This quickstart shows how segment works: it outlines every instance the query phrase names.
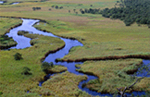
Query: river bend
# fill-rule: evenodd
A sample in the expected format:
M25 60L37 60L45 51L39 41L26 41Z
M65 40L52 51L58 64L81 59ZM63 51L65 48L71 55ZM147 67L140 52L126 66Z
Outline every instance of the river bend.
M48 36L59 38L65 42L65 47L55 53L52 53L47 56L44 61L49 63L52 62L57 65L61 65L67 67L67 70L71 73L73 73L77 75L85 75L85 74L81 73L80 73L77 71L76 70L75 64L82 64L82 62L73 62L69 63L65 62L55 62L55 59L62 58L67 54L69 53L69 51L72 47L79 46L83 46L83 44L76 40L73 40L64 38L54 35L51 33L45 32L38 30L32 26L36 23L40 21L38 20L26 19L22 19L23 21L22 25L18 27L11 29L9 33L5 34L8 35L10 37L12 37L17 43L17 45L13 47L9 48L12 49L21 49L26 48L31 46L30 41L32 39L22 36L17 35L18 31L28 31L30 33L34 34L38 34ZM97 77L95 76L86 74L86 77L87 75L88 79L81 82L80 82L78 87L82 90L85 91L91 95L96 96L96 95L103 96L108 96L112 97L112 95L110 94L104 94L98 93L94 91L92 91L87 88L82 88L82 84L85 83L86 83L90 80L97 79ZM40 82L39 85L40 86L42 86L42 83L44 82ZM53 75L50 74L46 76L48 76L48 77ZM147 62L145 59L143 62ZM137 93L138 92L134 93L137 94Z

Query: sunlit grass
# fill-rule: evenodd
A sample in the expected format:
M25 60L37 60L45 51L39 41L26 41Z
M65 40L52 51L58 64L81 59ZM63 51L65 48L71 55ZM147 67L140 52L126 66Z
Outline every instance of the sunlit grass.
M17 44L13 39L6 36L5 37L6 31L7 33L10 29L12 26L12 28L17 25L21 23L22 21L18 19L12 19L4 18L0 18L0 49L6 49L12 46L15 46Z
M65 73L55 75L50 79L43 84L43 87L49 89L54 93L55 93L55 96L66 96L70 97L68 96L72 97L70 96L75 97L75 96L82 97L90 97L90 95L89 95L85 92L84 92L79 89L78 90L78 86L79 82L86 79L86 76L80 76L67 72L63 72Z
M131 74L135 72L139 67L142 62L142 60L140 59L124 59L126 60L120 59L122 60L116 60L98 61L96 62L92 61L88 61L84 63L84 64L80 66L82 68L77 70L85 73L92 73L97 76L99 77L99 81L95 80L92 80L88 82L87 87L93 90L95 90L99 92L106 93L115 93L117 92L117 88L123 87L127 87L134 83L136 79L133 79L132 76L131 76L126 73L131 73ZM149 90L150 87L149 86L150 83L149 82L150 78L146 78L144 79L133 87L133 90L138 91L142 91ZM130 91L132 91L131 89Z
M113 20L105 18L100 15L92 14L81 14L79 10L86 8L98 8L102 9L107 7L112 8L117 0L88 0L84 1L78 0L49 0L45 2L25 2L31 0L17 0L23 2L16 5L7 5L16 0L10 0L6 5L0 5L0 16L8 16L30 18L35 18L39 19L46 20L47 23L41 22L37 25L34 26L41 30L45 30L57 35L70 38L72 37L77 39L85 45L82 47L75 47L70 50L70 53L63 58L65 60L74 60L86 58L88 59L95 58L103 58L111 56L120 57L129 55L146 56L150 56L150 35L148 27L145 25L137 26L137 24L134 24L127 28L122 21L118 20ZM77 77L68 72L53 78L47 82L46 82L44 87L40 88L37 86L38 82L37 81L45 74L41 72L40 66L41 64L40 59L50 50L54 50L64 45L63 41L53 38L44 36L32 35L27 34L26 36L33 38L38 37L30 42L34 44L34 46L26 49L20 50L0 51L0 73L0 91L4 93L3 95L8 97L12 95L17 97L19 95L32 95L45 94L43 91L49 92L53 95L56 93L58 95L74 95L79 93L77 87L77 83L73 80ZM100 80L105 79L107 80L102 84L87 85L100 92L116 92L116 87L120 87L125 86L130 84L130 80L126 74L127 79L123 79L117 76L116 72L121 69L122 70L127 67L131 65L130 63L137 63L142 61L140 60L127 59L129 60L116 60L112 61L88 62L83 65L80 70L84 71L91 72L100 77ZM33 75L29 76L22 76L20 72L25 65L30 68ZM148 85L149 78L141 82L135 86L135 90L141 89L145 86L149 90ZM75 85L75 90L72 90L74 85L73 83L68 91L63 94L62 89L68 84L71 79ZM65 75L70 76L70 75L74 76L69 79L61 79L60 82L56 82L53 84L57 87L55 88L52 83L47 83L53 80L58 81L57 77L59 78L65 76ZM21 53L24 59L20 61L14 61L13 55L17 52ZM0 31L0 34L5 32L6 30L12 26L7 26L6 22L4 22L0 25L3 29L3 31ZM63 6L63 9L57 9L50 7L53 5ZM41 7L41 10L33 11L32 7ZM26 91L32 89L32 93L26 94ZM77 14L72 10L76 9ZM13 19L9 23L9 24L13 23ZM49 43L53 43L55 45L49 45ZM119 65L117 64L123 64L123 67ZM68 11L71 10L70 14ZM114 85L111 84L113 81ZM6 19L2 21L7 21ZM62 85L62 88L60 86L58 85ZM48 88L51 88L50 91ZM35 1L41 1L37 0Z
M61 40L60 39L46 36L39 35L35 35L37 39L35 45L29 48L20 50L15 49L8 51L0 51L0 80L0 90L3 94L4 97L7 96L7 97L9 96L18 97L19 95L23 96L28 94L26 92L32 88L38 86L38 81L42 80L45 74L42 72L41 67L41 60L45 55L47 53L50 51L51 51L55 50L64 46L64 42ZM27 67L31 69L31 71L32 75L22 75L21 73L23 69L23 67ZM23 59L18 61L17 62L14 58L14 56L17 52L18 53L22 54ZM61 71L63 70L64 72L65 68L58 68L57 72ZM31 40L34 41L34 40L35 39ZM37 93L36 93L37 95L39 94ZM52 44L54 45L49 45ZM56 66L55 68L57 68Z

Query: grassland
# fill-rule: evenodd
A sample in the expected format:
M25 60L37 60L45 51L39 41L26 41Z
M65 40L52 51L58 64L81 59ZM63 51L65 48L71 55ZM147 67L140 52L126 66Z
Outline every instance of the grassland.
M47 52L55 50L64 46L64 42L61 40L57 38L47 37L48 36L34 35L29 35L36 38L38 38L36 43L31 47L26 49L19 50L15 49L8 51L0 51L0 88L0 92L4 93L2 95L2 96L7 97L18 97L28 95L39 95L38 93L30 94L25 93L32 88L34 87L38 87L38 81L42 80L44 78L45 74L42 72L41 67L41 58L43 58ZM31 71L32 75L22 75L21 72L23 71L23 67L27 67L31 69ZM14 58L14 56L17 52L21 54L22 54L23 60L17 61ZM57 72L66 70L66 68L60 67L57 66ZM55 45L49 45L49 43L53 43ZM54 70L51 71L55 72ZM35 39L31 40L34 41L34 40ZM17 20L16 23L18 22ZM6 20L5 22L7 22ZM46 38L46 42L45 40ZM55 66L54 68L56 68ZM50 49L47 49L48 48Z
M79 10L81 9L93 7L91 8L98 8L102 9L108 7L113 7L117 0L88 0L84 1L78 0L48 0L45 2L28 2L31 0L23 0L23 2L19 4L15 5L0 5L0 16L32 18L44 20L47 22L41 22L37 25L34 26L41 30L45 30L57 35L69 38L73 38L77 39L85 45L82 47L75 47L71 49L69 54L62 59L66 61L68 60L73 61L80 61L84 59L88 60L92 59L123 58L130 56L133 57L146 58L150 58L150 35L149 30L146 25L139 26L136 24L126 27L122 21L118 20L113 20L105 18L100 15L92 14L81 14ZM70 80L66 82L66 79L61 79L60 82L54 82L57 84L57 88L51 87L53 84L47 82L52 82L58 78L60 78L66 75L69 77L70 75L75 76L67 72L61 75L54 77L46 82L43 89L39 88L35 89L37 86L37 81L40 80L40 76L44 76L40 68L40 60L49 50L54 50L64 45L64 43L57 39L53 38L53 42L50 37L39 36L41 38L39 39L31 41L36 44L33 47L21 50L17 50L3 51L0 52L0 71L2 72L0 76L0 91L2 91L4 96L12 95L17 97L17 95L38 95L39 93L37 89L41 90L40 93L45 90L48 91L54 91L50 94L56 93L58 91L57 95L67 95L61 92L63 91L58 89L59 85L62 85L63 81L67 83L60 89L62 89L66 86L69 87L68 85ZM85 62L81 67L80 71L92 72L93 74L98 76L101 83L89 84L93 82L91 82L86 86L90 88L96 90L100 92L109 92L113 93L116 92L116 87L123 87L130 84L134 80L130 80L129 76L125 74L127 80L117 76L117 71L121 69L123 70L127 68L132 64L141 62L141 60L126 59L128 60L101 61L95 62L96 61L89 62ZM146 88L149 92L149 87L147 87L149 83L149 79L147 77L135 86L134 90ZM33 75L29 76L23 76L20 74L21 70L24 66L28 66L32 71ZM18 61L13 60L13 55L17 52L22 53L24 60ZM68 95L72 95L71 91L77 94L78 89L73 90L71 86L68 91ZM63 6L63 9L57 9L50 7L54 5ZM52 42L57 45L48 47L46 47L48 42ZM70 78L74 84L70 84L77 88L77 84L71 76ZM41 7L41 10L33 11L32 7ZM35 91L29 94L25 94L27 90L31 90ZM40 41L44 41L46 45L42 45ZM14 0L9 0L9 2L14 2ZM83 79L79 78L78 82ZM108 89L110 86L112 90ZM78 14L74 13L78 11ZM104 80L108 80L105 83ZM72 10L76 9L75 12ZM114 82L114 85L111 83ZM70 9L70 13L68 12ZM8 72L4 72L7 70ZM12 91L11 93L8 91Z
M8 48L12 46L15 46L17 44L13 39L6 36L5 37L5 33L9 31L10 29L11 28L12 28L17 25L18 25L23 21L16 19L10 19L4 18L0 18L0 49L4 49ZM6 22L7 20L7 24Z
M58 96L59 95L63 92L59 90L55 90L55 92L54 92L48 88L38 86L39 82L40 81L44 80L45 73L42 71L41 66L41 59L43 59L47 54L47 53L55 51L59 49L60 48L64 47L65 43L61 40L60 39L47 36L37 35L38 34L21 33L21 31L18 32L27 37L32 38L31 43L33 45L32 47L20 50L14 49L7 51L0 50L0 55L0 93L3 93L0 96L5 97L23 97L21 96L30 97L38 97L39 95L46 96L56 96L55 93L56 91ZM72 76L72 78L76 78L75 82L68 92L71 95L84 95L82 94L89 96L88 94L78 89L77 85L81 80L86 79L86 76L82 77L83 76L77 76L66 72L65 75L59 75L65 77L66 74ZM49 70L53 73L57 73L68 70L66 69L68 68L61 66L55 66ZM32 70L30 71L31 75L22 75L22 72L24 67L27 67ZM15 61L14 56L16 53L20 53L22 55L23 59L21 60L16 60ZM66 82L67 85L70 82ZM72 91L70 91L74 89L76 90ZM53 44L54 45L49 45L49 44ZM26 92L29 91L29 93ZM6 22L8 21L3 21ZM18 22L17 20L16 23Z
M132 74L137 71L137 70L142 62L142 60L140 59L122 59L118 60L114 60L102 61L93 62L95 61L90 61L84 62L84 64L80 66L79 64L80 69L77 70L80 72L87 73L91 73L97 76L98 78L99 79L89 81L85 86L93 90L103 93L118 93L117 88L123 87L127 87L134 83L136 79L135 79L131 76L128 74ZM149 91L150 89L149 85L147 84L150 84L149 81L150 79L148 78L146 78L142 80L131 89L127 92L138 91Z
M76 96L81 97L91 97L91 96L87 94L88 93L82 91L79 89L78 88L78 83L81 81L86 79L86 76L77 76L74 74L68 72L64 72L64 73L52 76L52 78L45 82L43 85L44 88L47 88L54 93L55 93L55 96L59 96L59 97L63 96L64 97L64 96L73 97L78 97Z

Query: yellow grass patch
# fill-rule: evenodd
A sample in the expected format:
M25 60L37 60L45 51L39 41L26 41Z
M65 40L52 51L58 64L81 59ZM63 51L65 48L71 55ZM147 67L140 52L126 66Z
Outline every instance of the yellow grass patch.
M88 93L81 91L82 90L78 89L78 86L79 82L86 79L86 76L79 76L68 72L64 72L66 73L59 74L52 76L52 78L47 81L44 83L43 83L42 87L45 88L47 88L54 93L56 94L54 95L61 96L69 96L76 97L74 96L85 97L91 97L91 96L87 94Z

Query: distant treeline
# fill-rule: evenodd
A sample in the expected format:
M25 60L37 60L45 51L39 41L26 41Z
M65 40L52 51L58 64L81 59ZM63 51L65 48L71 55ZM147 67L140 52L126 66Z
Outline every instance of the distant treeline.
M106 8L101 12L102 16L109 18L115 19L119 19L123 21L125 21L123 22L127 25L125 26L130 26L131 24L135 22L139 24L148 24L149 26L150 22L150 0L119 0L121 1L117 1L116 5L115 3L115 8L111 8L111 9Z
M123 21L127 25L125 26L129 26L133 23L136 22L138 24L147 24L150 28L150 0L121 0L116 2L115 7L110 9L108 8L102 9L104 10L89 8L91 9L80 9L80 12L83 14L87 13L96 14L102 14L103 17L114 19L119 19Z

